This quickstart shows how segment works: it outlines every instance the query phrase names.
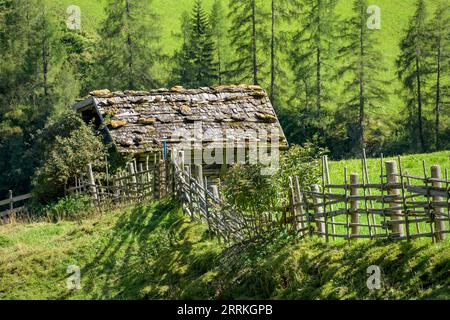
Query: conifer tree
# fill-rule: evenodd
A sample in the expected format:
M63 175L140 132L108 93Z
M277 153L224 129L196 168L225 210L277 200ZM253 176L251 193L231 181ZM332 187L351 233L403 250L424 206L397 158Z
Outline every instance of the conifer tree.
M71 66L66 62L67 54L61 40L63 20L64 16L58 16L45 2L34 0L2 0L0 4L0 21L5 22L0 24L0 157L0 195L4 188L10 188L17 192L25 192L29 191L31 177L36 164L38 151L34 149L36 132L42 128L49 117L61 111L79 95L78 88L78 83L71 71Z
M208 17L203 8L200 0L197 0L194 6L192 15L189 22L188 32L186 32L187 39L184 39L181 51L176 53L175 57L177 61L175 69L175 73L177 73L180 80L180 84L191 88L205 86L210 86L216 84L217 74L217 69L214 54L215 49L211 27Z
M287 58L290 46L288 44L291 36L292 36L291 32L283 30L281 29L294 21L299 18L299 14L301 5L301 0L272 0L271 5L271 28L270 51L270 99L276 108L280 102L281 105L281 96L284 96L287 92L284 85L280 85L283 79L287 80L287 74L281 65Z
M369 110L375 110L380 107L382 102L385 102L388 98L388 94L383 88L387 84L379 73L387 70L383 61L383 54L378 50L379 44L376 37L376 30L372 30L367 27L367 23L369 16L367 12L368 4L367 0L355 0L353 4L353 13L352 17L345 21L344 45L338 52L342 65L337 74L337 79L346 79L344 90L344 95L346 99L345 106L348 112L348 117L350 121L357 120L356 131L358 136L349 138L354 146L354 154L359 154L366 145L366 127Z
M431 33L430 42L431 60L431 68L430 73L432 79L434 80L434 84L431 88L435 103L434 102L435 122L434 126L435 148L438 150L442 148L440 139L441 115L443 104L450 104L450 88L449 79L445 77L446 73L448 75L450 68L450 54L449 50L450 46L450 11L447 3L443 2L440 2L437 7L433 18L429 25L429 29Z
M216 80L216 66L214 56L215 49L213 39L211 27L208 15L204 11L201 0L197 0L194 7L191 36L192 36L191 43L192 49L194 53L193 60L195 68L195 78L196 86L206 86L213 85Z
M161 79L157 75L158 65L163 59L159 43L160 38L159 21L159 16L154 12L151 0L144 1L136 0L109 0L106 9L106 18L103 22L99 32L101 39L99 46L98 67L99 71L98 83L111 89L127 90L142 90L156 87L160 85Z
M227 45L226 40L226 16L222 4L222 0L215 0L212 7L210 17L210 21L212 34L215 47L215 57L216 61L217 73L216 77L219 85L223 84L225 71L226 59L226 51Z
M426 62L427 58L427 42L429 35L427 31L426 18L426 8L424 0L418 0L416 4L416 10L414 14L410 19L408 28L405 35L401 41L400 45L401 53L397 60L398 76L402 82L403 86L407 93L407 104L410 110L410 118L412 131L410 136L413 139L418 136L420 149L424 153L427 149L427 145L425 141L424 124L424 92L426 76L429 72L428 67ZM416 121L412 119L416 111Z
M231 78L238 82L251 82L258 85L264 77L264 72L262 68L265 63L265 54L264 49L266 48L269 41L264 22L267 17L267 13L263 9L263 3L259 0L236 0L230 1L229 8L230 31L229 29L230 38L234 51L233 55L235 58L230 64L230 68L229 73Z
M335 14L336 0L305 0L304 8L301 14L301 24L293 41L298 45L301 54L296 56L295 64L303 69L307 76L314 78L314 93L316 113L316 117L320 119L322 115L323 103L329 99L327 83L332 73L330 69L326 70L333 63L329 63L333 57L333 43L335 39L335 34L337 19Z

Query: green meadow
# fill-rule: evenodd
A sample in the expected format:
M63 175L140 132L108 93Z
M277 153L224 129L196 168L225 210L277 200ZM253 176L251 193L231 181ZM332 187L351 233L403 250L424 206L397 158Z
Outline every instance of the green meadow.
M97 213L88 218L77 222L63 221L55 224L46 222L27 224L15 223L0 227L0 299L213 299L450 299L450 241L433 246L429 241L420 240L412 242L362 241L355 243L326 243L316 239L303 240L298 243L284 237L243 247L239 252L228 250L212 238L204 224L194 223L184 216L176 202L166 201L136 206L101 214ZM367 268L372 265L378 265L382 272L382 289L370 291L367 286ZM68 290L68 268L71 264L80 267L81 287L77 290Z

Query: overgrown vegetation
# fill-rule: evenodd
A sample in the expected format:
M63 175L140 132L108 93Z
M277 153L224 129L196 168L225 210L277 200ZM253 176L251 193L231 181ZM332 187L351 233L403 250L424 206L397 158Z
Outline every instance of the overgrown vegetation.
M93 216L78 222L41 223L25 225L15 224L0 227L0 299L387 299L449 299L450 242L437 245L422 241L397 243L386 241L362 241L355 244L326 244L318 240L304 240L297 244L291 236L281 234L267 242L228 249L221 247L216 240L210 238L205 225L191 222L180 210L177 203L167 201L148 205L143 205L112 213ZM382 271L382 290L370 291L366 285L368 276L366 272L369 265L378 265ZM67 268L70 264L81 267L81 291L66 290Z
M80 0L82 23L81 31L69 29L66 24L69 1L1 0L0 9L0 198L11 188L17 195L31 190L31 178L44 159L37 148L37 132L57 115L66 114L69 105L93 89L147 89L171 85L202 86L241 82L258 83L268 90L289 141L298 144L313 140L329 150L334 159L356 156L364 145L370 155L406 153L448 149L449 58L445 51L450 46L448 2L405 0L400 3L384 0L379 1L382 22L380 30L366 28L366 21L374 18L366 12L366 1L265 0L243 1L207 0L172 2L157 0L141 2L120 0L90 1Z
M85 124L83 120L78 116L74 112L70 111L53 121L49 122L39 135L38 141L40 142L39 151L42 152L41 161L33 177L33 193L37 202L46 203L65 195L65 192L69 185L75 185L74 178L79 177L85 172L89 163L95 168L104 167L104 161L106 153L106 149L100 136L96 135L92 127Z

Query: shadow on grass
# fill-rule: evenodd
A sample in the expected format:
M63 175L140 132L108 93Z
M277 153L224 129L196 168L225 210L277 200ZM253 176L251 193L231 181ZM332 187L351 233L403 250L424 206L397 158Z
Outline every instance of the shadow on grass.
M101 237L98 253L81 269L83 297L91 299L150 299L175 298L181 292L180 283L190 277L197 277L208 271L215 256L209 249L215 242L209 239L209 235L202 224L191 223L187 217L182 214L179 202L172 200L166 200L156 203L139 205L122 212L110 232L109 236ZM70 293L59 298L63 299L75 297ZM201 248L194 248L198 243ZM202 250L202 246L208 249Z
M85 296L92 299L269 299L277 298L288 299L387 299L436 298L449 297L450 262L447 256L441 257L442 250L421 242L362 241L356 244L327 244L320 240L301 240L299 244L293 244L293 239L276 236L256 243L250 243L226 249L218 245L216 240L212 240L204 225L193 223L181 212L179 202L168 200L159 203L137 206L125 212L119 217L108 238L101 244L98 253L82 270L82 283ZM382 273L382 290L370 291L367 287L367 268L372 265L380 266Z
M138 205L122 213L118 219L109 236L96 255L81 271L82 277L83 290L91 299L139 299L140 291L145 284L149 255L151 248L151 238L157 229L167 230L181 217L178 213L179 204L175 201L167 200L156 204Z

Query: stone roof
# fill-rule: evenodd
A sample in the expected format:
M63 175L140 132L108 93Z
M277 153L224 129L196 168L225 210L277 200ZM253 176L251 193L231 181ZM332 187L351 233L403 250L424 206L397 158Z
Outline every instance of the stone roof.
M232 86L207 87L196 89L185 89L181 87L175 87L171 89L159 89L146 92L136 91L112 92L108 90L99 90L91 92L90 96L78 102L74 107L77 111L95 110L119 152L125 154L147 153L161 149L164 140L171 144L176 144L188 139L189 134L179 134L180 130L193 133L200 123L203 136L203 144L212 142L222 144L228 139L242 140L245 136L247 141L253 141L255 131L264 131L268 133L267 142L278 140L283 148L287 147L287 141L267 94L261 87L250 85ZM275 137L273 132L278 132Z

